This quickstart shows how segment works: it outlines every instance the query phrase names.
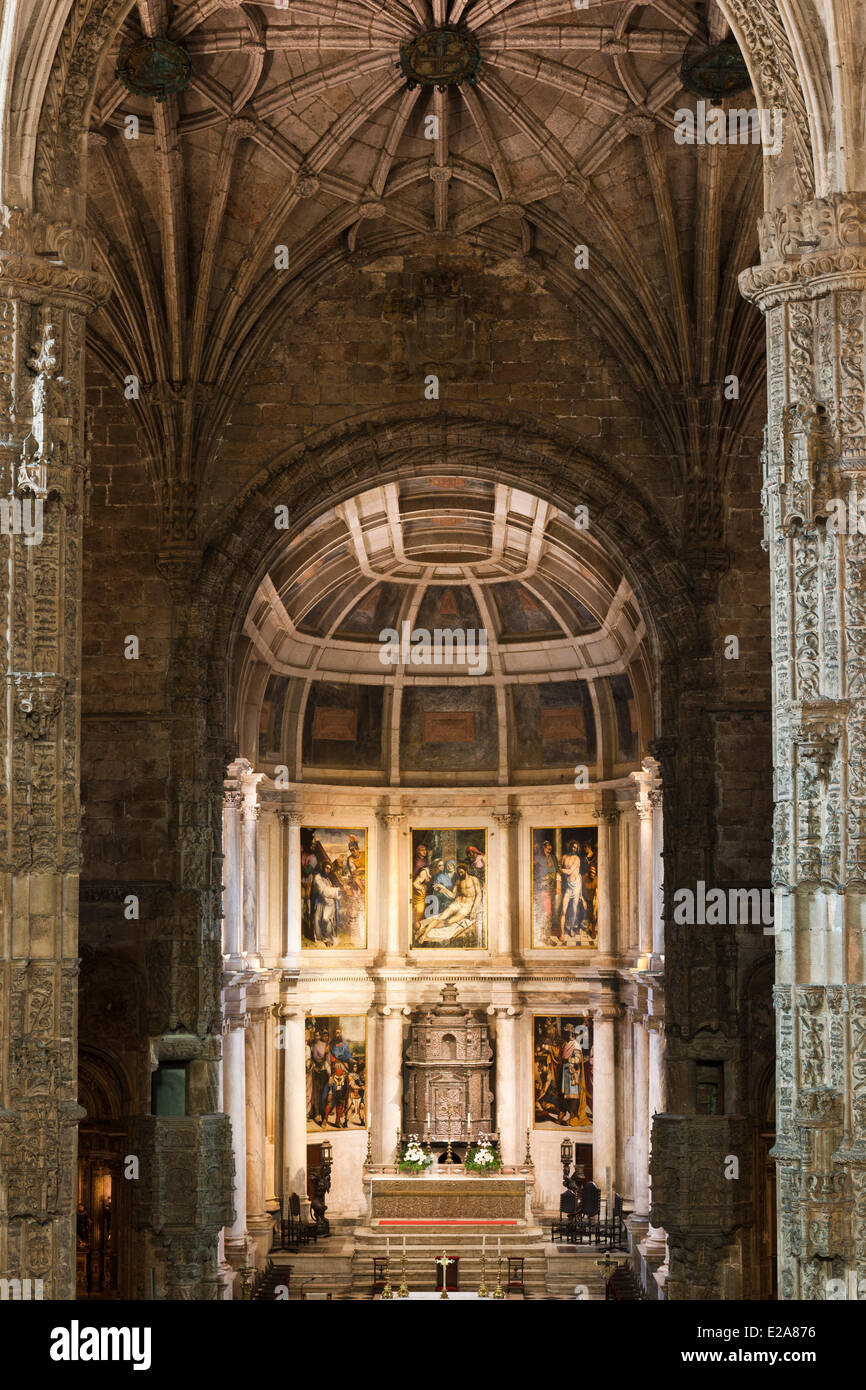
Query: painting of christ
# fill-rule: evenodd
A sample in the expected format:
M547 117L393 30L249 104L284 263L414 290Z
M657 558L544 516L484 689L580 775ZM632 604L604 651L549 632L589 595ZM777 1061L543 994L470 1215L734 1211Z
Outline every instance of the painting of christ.
M593 1066L593 1040L592 1023L588 1015L558 1016L533 1016L534 1128L540 1129L592 1128Z
M307 1018L305 1031L307 1133L320 1133L324 1131L366 1129L367 1122L366 1016L325 1016Z
M364 949L366 945L366 830L358 829L300 827L301 855L301 922L303 949Z
M579 827L533 828L531 832L532 856L532 945L536 948L596 948L598 944L598 828Z
M411 944L413 948L447 948L486 949L486 872L487 848L486 829L433 829L413 829L411 833Z

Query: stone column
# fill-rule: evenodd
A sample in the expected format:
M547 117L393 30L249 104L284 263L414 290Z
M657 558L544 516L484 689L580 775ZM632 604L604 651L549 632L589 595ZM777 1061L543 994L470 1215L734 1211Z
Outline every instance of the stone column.
M598 950L601 957L611 957L617 949L614 927L618 900L618 834L619 810L606 808L593 811L599 827L598 836Z
M284 970L296 971L300 969L302 945L300 839L300 827L303 822L303 814L299 811L281 811L277 813L283 832L283 845L286 891L283 913L282 964Z
M639 822L638 868L638 915L639 923L638 948L644 969L648 967L653 950L654 893L653 852L653 823L654 809L650 798L653 776L647 760L642 763L642 771L630 774L638 785L638 791L635 801Z
M634 1168L635 1174L634 1217L647 1219L649 1212L649 1144L650 1122L649 1055L649 1037L645 1017L635 1013L632 1021L634 1070Z
M87 469L83 432L83 362L86 315L107 297L108 285L89 268L89 238L81 227L47 220L27 210L3 208L0 220L0 547L0 670L0 1086L0 1273L9 1278L42 1279L45 1300L74 1298L77 1125L84 1113L77 1104L78 885L80 868L79 753L82 527Z
M501 866L501 871L498 877L499 893L499 910L496 922L489 925L494 937L488 945L495 956L509 959L519 947L514 916L514 905L517 900L517 864L514 848L515 833L520 821L520 812L495 812L494 817L498 827L498 860Z
M250 1023L246 1030L245 1065L246 1156L246 1188L247 1230L256 1240L259 1255L263 1258L268 1249L271 1221L266 1211L266 1137L265 1050L267 1046L268 1011L265 1007L249 1012Z
M259 880L258 867L258 833L259 807L257 797L257 785L264 774L248 772L242 777L243 791L242 820L242 855L243 863L242 886L242 948L247 968L259 968L261 964L258 915L259 910L258 893Z
M740 288L765 314L768 346L768 416L763 463L765 532L770 561L773 659L775 803L773 881L776 890L777 1138L774 1151L779 1173L779 1286L782 1299L806 1300L828 1298L828 1279L841 1279L851 1300L866 1275L866 1073L861 1062L866 1046L866 588L866 352L866 194L835 194L765 214L759 225L762 264L740 275Z
M223 1026L223 1074L224 1104L231 1123L232 1147L235 1168L234 1183L234 1198L235 1220L225 1233L225 1257L236 1269L246 1262L248 1244L246 1220L247 1205L246 1098L246 1056L245 1037L249 1019L242 999L226 1003L226 1015Z
M615 1187L617 1182L616 1165L616 1088L614 1023L619 1014L619 1006L607 1002L594 1010L593 1058L593 1173L596 1184L605 1193L606 1168L610 1169L610 1186Z
M223 950L228 968L242 969L242 896L243 862L241 843L241 809L243 798L241 779L244 770L249 770L250 764L239 758L230 765L224 782L223 811L223 861L222 870L224 890L223 895Z
M292 1007L284 1001L278 1007L278 1024L282 1031L280 1039L282 1045L279 1050L280 1059L281 1115L280 1131L281 1161L280 1195L285 1216L289 1197L294 1191L302 1199L306 1198L307 1127L305 1033L306 1016L302 1010Z
M402 1130L403 1042L403 1017L399 1007L387 1005L381 1009L381 1070L378 1091L379 1100L377 1117L379 1162L390 1163L395 1152L398 1132Z
M400 940L401 883L400 864L400 832L405 823L405 814L401 812L381 811L377 816L386 833L386 851L383 857L383 875L380 879L380 899L383 908L379 930L379 952L387 960L401 959ZM411 942L411 924L410 933L408 946Z
M496 1009L495 1108L496 1123L500 1136L502 1158L505 1165L516 1166L520 1161L523 1152L519 1147L520 1137L518 1119L519 1072L517 1038L519 1011L510 1006Z

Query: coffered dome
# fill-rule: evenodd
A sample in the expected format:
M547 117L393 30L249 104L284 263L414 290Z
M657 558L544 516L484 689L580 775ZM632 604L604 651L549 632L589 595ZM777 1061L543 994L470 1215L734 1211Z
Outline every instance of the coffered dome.
M573 781L576 764L601 777L636 765L651 730L649 666L643 618L628 584L595 541L567 515L526 491L476 478L428 476L371 489L327 512L291 543L262 580L243 629L248 645L241 678L245 747L258 766L284 764L296 780L399 780L402 784Z

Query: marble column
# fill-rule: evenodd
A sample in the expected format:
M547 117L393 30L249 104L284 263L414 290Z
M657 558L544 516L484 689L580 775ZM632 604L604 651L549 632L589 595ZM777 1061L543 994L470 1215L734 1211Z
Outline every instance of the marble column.
M243 914L242 903L243 859L241 833L241 809L243 800L242 779L244 771L250 770L250 764L239 758L229 766L224 784L223 809L223 951L228 968L239 969L243 967Z
M615 1004L604 1004L594 1010L593 1057L593 1168L594 1181L605 1193L606 1169L610 1170L611 1187L616 1187L616 1087L615 1064L615 1021L619 1014L619 1007Z
M283 832L283 848L286 890L282 914L282 969L296 971L300 970L302 945L301 890L301 863L300 830L304 818L302 812L295 810L281 810L276 813Z
M247 1260L247 1205L246 1078L246 1031L249 1019L242 999L226 1003L227 1011L223 1026L223 1074L224 1104L231 1123L232 1147L235 1169L233 1186L235 1219L226 1232L225 1243L226 1258L236 1269Z
M635 1177L634 1217L649 1218L649 1145L650 1123L649 1066L649 1035L643 1015L635 1014L632 1021L634 1082L633 1095L634 1168Z
M246 966L258 969L261 965L259 931L259 913L258 890L259 883L258 860L258 823L260 810L257 798L257 786L263 775L249 771L242 778L243 795L241 848L243 868L242 877L242 946Z
M644 761L641 772L632 773L631 778L638 783L638 791L635 802L639 823L638 864L638 951L644 968L648 967L653 950L653 923L654 901L653 866L653 807L650 797L652 785L652 773Z
M379 1023L381 1034L381 1063L378 1093L379 1099L377 1120L379 1163L391 1163L395 1153L398 1133L402 1131L403 1045L403 1016L398 1006L387 1005L382 1008Z
M74 1299L77 1125L85 1114L77 1103L78 898L81 851L79 772L82 540L87 464L83 437L85 317L108 296L108 283L89 269L89 238L84 229L19 208L3 208L0 231L0 496L5 510L0 542L0 925L0 1097L0 1263L4 1277L41 1280L46 1300Z
M502 1158L505 1165L516 1166L521 1159L518 1107L519 1081L518 1049L517 1040L520 1012L510 1007L496 1009L495 1062L496 1096L495 1116L497 1128L499 1132Z
M384 911L379 931L379 950L386 960L402 959L400 943L401 887L400 860L400 832L407 819L403 812L379 811L378 818L386 833L386 848L383 857L383 875L380 879L380 898Z
M280 1068L281 1112L280 1132L281 1158L280 1196L285 1215L289 1196L294 1192L302 1199L306 1198L307 1125L305 1030L306 1014L301 1010L282 1003L278 1008L278 1024L281 1029Z
M266 1210L266 1131L265 1058L269 1020L267 1008L251 1010L249 1016L250 1022L246 1032L245 1063L246 1153L246 1189L247 1229L251 1236L256 1237L260 1256L264 1256L268 1250L271 1221Z
M611 957L617 949L615 938L615 917L618 899L618 834L619 810L600 809L593 812L595 818L598 822L598 950L601 957Z
M740 274L740 291L760 308L766 318L768 426L765 433L763 499L771 588L775 816L773 869L777 1036L777 1137L774 1149L779 1181L779 1289L782 1300L826 1299L828 1277L847 1280L846 1297L856 1299L866 1274L866 1081L861 1060L866 1050L866 428L866 193L835 193L766 213L759 224L761 265ZM844 170L846 141L840 141L839 170Z
M496 812L493 817L497 824L498 850L497 857L502 869L497 880L499 895L499 910L495 923L491 924L494 937L488 944L495 957L509 958L519 949L514 910L514 906L517 901L517 858L515 854L515 839L520 820L520 812Z

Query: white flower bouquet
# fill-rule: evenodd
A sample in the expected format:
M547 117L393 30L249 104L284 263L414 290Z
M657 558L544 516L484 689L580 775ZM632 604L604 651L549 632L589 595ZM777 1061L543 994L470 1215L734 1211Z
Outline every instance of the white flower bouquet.
M416 1135L410 1135L404 1143L398 1167L401 1171L416 1172L422 1172L432 1164L432 1155L424 1149L420 1141Z
M467 1170L480 1173L490 1173L500 1171L502 1166L501 1160L494 1146L494 1142L489 1137L481 1136L479 1140L469 1145L464 1165Z

